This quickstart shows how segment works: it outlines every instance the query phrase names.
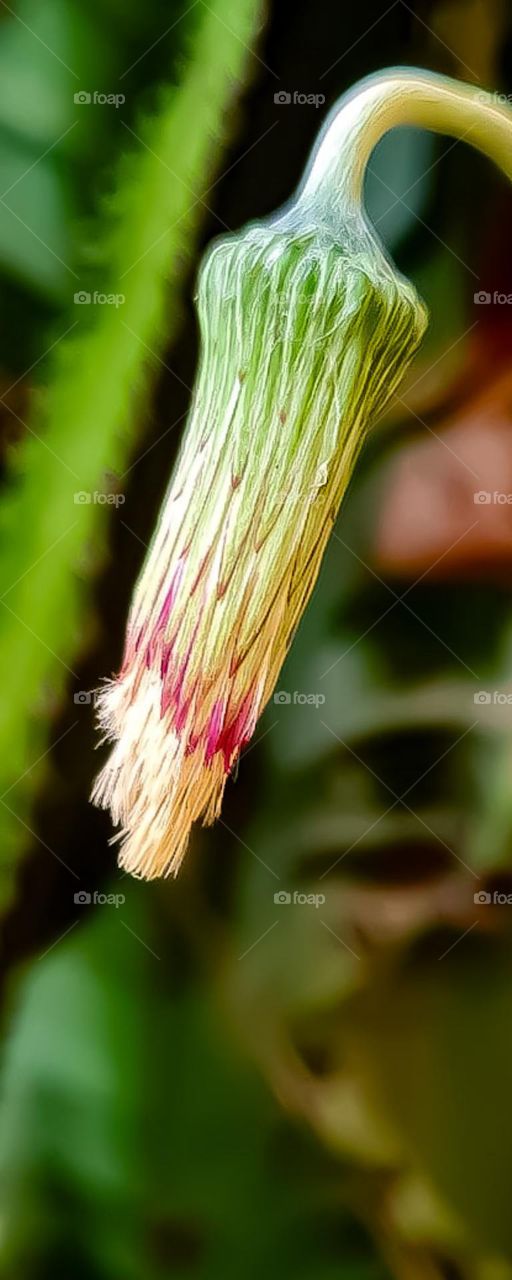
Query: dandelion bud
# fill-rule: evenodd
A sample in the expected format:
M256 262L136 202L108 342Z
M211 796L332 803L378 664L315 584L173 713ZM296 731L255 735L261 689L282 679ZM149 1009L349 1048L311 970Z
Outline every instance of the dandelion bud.
M213 243L199 277L198 302L202 347L197 382L183 445L130 612L124 659L119 676L105 685L99 700L99 719L114 747L93 791L95 801L110 808L122 841L121 866L147 878L178 871L194 821L213 822L220 810L225 783L274 688L285 657L316 580L324 550L364 437L401 381L426 326L426 311L415 291L390 262L365 217L361 195L365 164L377 140L394 123L420 123L447 131L477 131L473 141L503 162L502 147L511 134L509 113L484 103L482 94L438 77L405 71L372 78L341 102L326 124L297 197L274 217ZM495 132L489 127L489 113L499 120Z

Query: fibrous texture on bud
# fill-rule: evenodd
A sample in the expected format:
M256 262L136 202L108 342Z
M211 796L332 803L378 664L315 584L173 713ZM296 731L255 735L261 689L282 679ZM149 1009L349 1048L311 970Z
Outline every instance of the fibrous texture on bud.
M425 311L415 292L386 258L350 192L344 205L329 197L330 169L321 165L319 198L306 182L298 200L275 219L213 244L200 274L198 300L202 347L197 384L181 453L131 608L123 665L118 677L106 685L100 697L100 721L114 748L95 788L94 799L110 808L122 840L121 864L137 875L151 877L178 870L194 821L212 822L219 814L225 783L274 688L282 664L317 577L324 549L368 426L379 415L404 374L426 327Z

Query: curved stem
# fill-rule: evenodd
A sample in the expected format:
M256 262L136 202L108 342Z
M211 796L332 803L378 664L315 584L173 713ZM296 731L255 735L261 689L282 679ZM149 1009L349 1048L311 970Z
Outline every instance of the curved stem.
M332 205L361 207L365 169L374 147L387 131L398 125L417 126L451 135L470 143L494 161L512 180L512 111L509 106L500 104L491 93L443 76L404 67L381 73L361 82L336 105L319 137L298 195L298 202Z

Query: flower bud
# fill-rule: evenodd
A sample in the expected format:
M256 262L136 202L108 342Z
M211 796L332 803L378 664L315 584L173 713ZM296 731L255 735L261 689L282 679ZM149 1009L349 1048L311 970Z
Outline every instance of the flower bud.
M220 810L225 783L275 686L279 672L315 583L327 541L366 433L398 386L418 346L426 324L426 311L415 291L390 262L369 225L361 203L362 157L374 146L376 101L385 121L390 92L397 113L396 77L376 77L337 109L323 134L296 200L273 217L213 243L200 272L198 294L201 346L199 374L183 445L131 608L123 665L118 677L106 685L99 699L100 724L115 746L95 786L94 800L110 808L122 839L121 866L147 878L178 871L194 821L213 822ZM402 73L402 98L416 102L411 86L420 82L410 73Z

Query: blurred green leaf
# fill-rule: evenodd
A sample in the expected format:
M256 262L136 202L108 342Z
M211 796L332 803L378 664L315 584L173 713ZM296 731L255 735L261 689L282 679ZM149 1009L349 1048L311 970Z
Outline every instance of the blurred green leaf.
M100 246L92 279L75 279L74 290L89 286L84 296L117 296L117 305L77 305L68 312L69 336L55 335L56 351L43 405L30 426L31 438L23 447L0 513L0 580L3 616L0 634L0 660L9 674L2 714L1 739L8 744L0 786L11 790L11 807L1 806L2 863L7 873L25 831L10 809L22 810L35 781L31 765L43 753L47 727L37 713L43 688L50 686L58 697L71 671L70 660L83 643L79 623L84 599L80 561L86 551L93 568L101 562L105 535L104 508L90 501L74 502L74 496L103 490L106 472L123 474L138 424L148 379L148 358L159 361L159 351L175 330L179 319L178 305L169 310L169 289L177 296L204 207L202 198L226 134L228 106L245 66L260 11L255 1L218 0L214 8L201 8L200 19L192 18L191 47L177 90L163 89L158 113L137 127L138 148L123 161L115 195L96 228Z

